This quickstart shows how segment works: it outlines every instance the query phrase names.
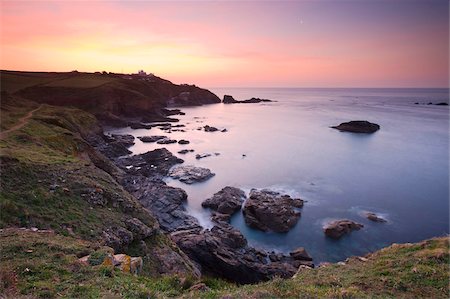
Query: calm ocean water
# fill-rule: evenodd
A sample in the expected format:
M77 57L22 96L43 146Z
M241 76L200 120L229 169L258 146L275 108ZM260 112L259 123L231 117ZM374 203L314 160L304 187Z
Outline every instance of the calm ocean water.
M353 255L361 255L396 242L412 242L449 233L449 106L425 105L429 102L448 102L449 89L299 89L277 88L211 88L220 97L228 93L240 100L255 97L273 99L275 103L226 105L218 104L197 107L181 108L187 115L179 117L182 124L186 124L186 132L172 132L170 138L191 140L189 145L167 145L145 144L137 140L131 150L136 154L162 147L183 158L185 163L209 168L217 175L203 183L188 185L167 178L167 184L185 189L188 193L187 210L206 227L210 227L209 211L202 209L201 202L225 186L236 186L248 192L252 188L267 188L280 191L306 200L300 221L292 230L285 234L260 232L246 227L241 212L232 217L232 224L243 232L251 245L261 248L286 252L303 245L314 258L315 262L341 260ZM336 241L325 238L321 228L329 220L347 218L364 224L364 228ZM328 127L348 120L367 120L381 125L381 130L369 136L340 132ZM133 130L127 128L113 131L116 133L128 133L137 136L163 134L159 129ZM364 211L371 211L386 217L388 223L372 223L363 216ZM211 133L195 130L205 124L228 129L227 133L217 132ZM195 160L195 153L217 153L221 155ZM190 147L196 151L185 155L178 155L177 151Z

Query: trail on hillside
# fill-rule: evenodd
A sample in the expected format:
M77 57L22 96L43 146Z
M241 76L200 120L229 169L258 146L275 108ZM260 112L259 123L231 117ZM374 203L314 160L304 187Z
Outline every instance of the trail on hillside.
M33 115L33 113L40 109L42 106L41 104L39 107L33 110L29 111L26 115L19 119L17 124L14 125L14 126L7 130L0 132L0 139L2 139L8 135L6 134L8 134L19 129L24 126Z

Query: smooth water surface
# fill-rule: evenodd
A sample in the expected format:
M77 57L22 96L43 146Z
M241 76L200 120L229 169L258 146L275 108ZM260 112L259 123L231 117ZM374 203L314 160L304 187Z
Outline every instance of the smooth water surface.
M258 104L216 104L197 107L181 108L187 115L179 116L181 124L186 124L186 132L174 132L167 135L172 138L190 140L190 145L142 143L139 139L131 149L135 155L164 146L186 163L209 168L217 175L203 183L189 185L167 178L167 184L185 189L188 193L187 211L199 219L202 225L210 228L209 211L201 208L201 202L226 186L235 186L249 192L251 188L267 188L280 191L306 200L300 221L289 233L265 233L246 227L241 212L232 217L232 224L243 232L251 245L266 249L287 252L301 246L305 247L317 262L342 260L351 255L361 255L396 242L412 242L449 233L449 106L426 105L426 103L448 102L448 89L325 89L217 88L211 90L221 97L228 93L240 100L256 97L272 99L278 102ZM336 241L325 237L321 229L329 220L347 218L364 224L364 228ZM380 131L370 135L339 132L329 127L350 120L367 120L381 125ZM166 134L157 128L137 130L126 128L110 131L116 133L127 133L136 136ZM363 211L372 211L386 218L388 223L374 223L364 218ZM220 128L226 128L228 132L204 132L196 129L206 124ZM196 153L221 153L201 160L194 159ZM194 153L179 155L178 150L195 149Z

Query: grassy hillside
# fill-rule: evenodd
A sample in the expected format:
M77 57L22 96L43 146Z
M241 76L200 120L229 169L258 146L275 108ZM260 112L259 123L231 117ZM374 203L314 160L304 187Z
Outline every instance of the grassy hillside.
M437 238L415 244L394 245L372 254L365 261L353 257L344 265L333 264L315 269L300 270L296 277L287 280L279 279L255 285L238 286L216 279L205 278L198 280L191 278L183 279L173 276L157 278L127 274L102 266L91 267L80 264L77 260L80 256L107 249L95 243L70 237L66 237L49 232L36 232L13 229L0 230L0 265L0 293L15 298L20 295L29 295L46 298L56 297L73 298L161 298L174 297L197 298L394 298L448 298L449 279L448 275L449 249L449 238ZM204 282L206 290L191 290L192 286Z
M161 269L165 257L161 253L174 254L173 271L188 274L193 270L193 266L184 254L173 244L171 240L160 232L156 219L133 197L117 183L116 178L121 175L120 171L104 157L93 149L84 139L84 135L100 133L97 121L92 115L78 109L41 105L11 97L2 101L2 118L8 120L6 127L13 129L17 126L11 124L17 122L27 111L35 110L21 127L1 135L0 144L1 177L0 204L0 228L11 227L37 227L41 229L51 229L62 235L78 237L86 240L97 241L104 239L105 232L114 235L128 228L127 221L135 218L150 229L155 230L154 234L142 241L135 238L122 246L118 245L121 251L143 256L145 273L149 275L157 275L173 269Z

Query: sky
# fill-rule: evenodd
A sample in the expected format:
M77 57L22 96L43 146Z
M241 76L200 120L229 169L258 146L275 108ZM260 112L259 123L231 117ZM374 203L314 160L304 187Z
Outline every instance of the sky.
M449 0L421 0L279 1L165 1L0 1L0 68L9 70L44 71L104 71L134 73L141 69L177 83L188 83L207 87L449 87Z

